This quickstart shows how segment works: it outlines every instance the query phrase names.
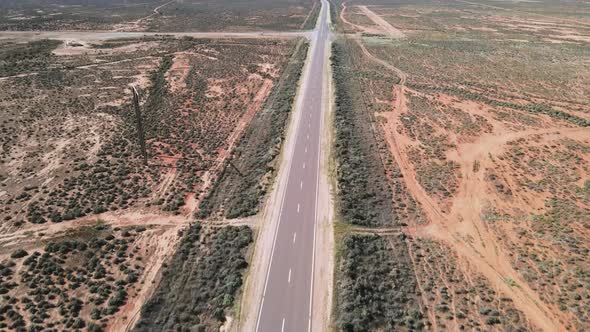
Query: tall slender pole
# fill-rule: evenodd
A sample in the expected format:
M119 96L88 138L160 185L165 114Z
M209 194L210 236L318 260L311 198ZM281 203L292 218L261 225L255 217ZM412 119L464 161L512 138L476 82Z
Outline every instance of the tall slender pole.
M147 154L145 145L144 132L142 121L141 112L139 104L139 95L137 89L134 87L132 87L133 95L133 101L135 110L137 127L139 145L141 154L142 154L144 165L147 165L148 161L147 158Z

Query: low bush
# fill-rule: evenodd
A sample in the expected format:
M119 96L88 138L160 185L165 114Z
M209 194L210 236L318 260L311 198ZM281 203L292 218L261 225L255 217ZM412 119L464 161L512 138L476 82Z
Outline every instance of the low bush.
M245 258L245 253L252 240L252 230L246 226L236 227L230 226L213 231L212 237L206 236L200 224L193 224L183 237L179 247L163 274L163 279L157 287L152 297L142 307L140 319L136 326L135 331L167 331L172 330L187 331L191 329L198 331L204 330L211 331L218 330L224 321L228 310L232 308L236 294L242 283L242 274L247 265Z

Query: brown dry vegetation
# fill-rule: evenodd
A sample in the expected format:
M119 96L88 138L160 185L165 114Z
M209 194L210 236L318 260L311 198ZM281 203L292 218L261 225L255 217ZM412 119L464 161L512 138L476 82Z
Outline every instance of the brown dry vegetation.
M276 83L268 95L261 110L251 117L250 125L244 130L241 139L227 159L228 163L221 174L208 195L202 200L197 217L201 219L205 218L214 219L218 217L230 219L254 215L258 213L268 190L274 179L276 171L277 160L281 151L287 125L289 120L297 91L298 84L307 55L309 43L305 40L301 40L298 44Z
M590 45L586 39L590 34L589 26L583 15L589 8L581 4L548 4L448 2L442 5L383 2L369 8L405 34L405 39L390 39L386 30L371 24L368 31L346 22L362 25L363 20L353 17L362 11L356 5L369 2L346 2L346 10L333 13L342 30L356 33L341 43L341 49L355 59L353 73L359 78L366 120L375 124L377 139L387 143L388 149L378 148L384 164L398 171L404 182L403 194L393 196L393 202L408 195L417 201L424 218L413 215L400 221L409 226L401 229L409 238L408 246L398 245L396 249L408 251L412 261L425 315L432 326L445 329L483 327L493 311L513 304L515 311L500 314L503 328L519 325L524 329L563 330L587 330L589 326L588 284L589 216L590 107L586 97L590 91L590 72L587 65ZM460 303L465 305L466 314L455 306ZM443 297L447 310L439 310ZM472 288L472 293L455 292ZM398 184L388 176L390 186ZM467 317L457 319L459 311Z

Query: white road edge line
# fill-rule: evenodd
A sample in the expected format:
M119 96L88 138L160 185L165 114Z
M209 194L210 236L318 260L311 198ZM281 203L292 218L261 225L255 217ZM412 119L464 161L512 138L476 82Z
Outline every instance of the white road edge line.
M310 296L308 330L310 332L312 331L312 310L313 306L314 284L315 262L316 238L317 221L318 209L319 185L319 176L321 168L320 158L321 144L322 138L323 118L323 114L320 113L319 133L318 142L318 156L317 160L318 166L316 174L316 192L314 218L315 220L313 228L313 235L312 258L311 285ZM326 1L322 1L327 5L322 7L322 11L329 10L330 4ZM330 43L329 41L324 47L327 48ZM324 82L321 83L324 84L326 77L324 75ZM321 12L320 14L326 15L327 14ZM324 64L325 67L329 62Z
M278 218L279 218L275 231L269 264L268 265L264 289L257 319L255 331L259 331L260 319L262 312L271 269L276 244L276 240L278 235L278 231L280 227L286 194L291 170L293 164L291 158L289 158L287 171L286 178L287 180L283 191L281 196L281 205ZM295 133L293 147L291 151L291 156L295 151L295 147L300 136L300 132L299 129L301 120L303 116L303 109L300 109L300 115L298 120L294 127ZM305 94L305 90L303 90L301 97L304 101ZM308 75L311 73L308 67L306 70Z
M257 319L255 332L259 331L260 318L262 313L266 290L268 285L269 277L272 265L278 231L280 227L282 214L287 190L289 177L292 166L292 161L288 160L288 167L286 177L287 181L282 194L281 203L281 207L279 213L279 220L275 230L270 260L268 265L264 289L261 303ZM294 144L290 155L294 154L296 144L300 135L299 126L304 114L303 110L301 107L299 118L294 129L295 131ZM311 59L310 63L313 62L313 55L317 46L318 39L310 38L310 48L307 55ZM312 288L311 292L313 293L313 276L315 257L315 224L314 227L314 238L312 264L312 279L311 277ZM299 102L297 106L302 107L301 103L305 98L306 90L302 88L302 95L297 97ZM306 60L305 75L311 75L311 65L308 65ZM310 310L309 331L311 331L311 305ZM313 296L312 294L310 301L312 304ZM320 129L322 121L320 118ZM311 118L311 111L308 116ZM317 214L317 205L315 213ZM283 319L283 328L284 326L284 317ZM319 180L319 173L318 175L318 182ZM319 149L318 151L318 157L319 155ZM317 194L316 196L316 202L317 200Z
M323 115L320 118L320 136L318 139L318 168L316 174L316 193L314 215L313 235L312 258L311 285L310 296L309 314L308 331L311 332L312 330L312 313L313 303L314 285L315 261L316 239L316 231L318 220L317 221L318 209L319 181L320 165L321 136L321 131L323 119Z

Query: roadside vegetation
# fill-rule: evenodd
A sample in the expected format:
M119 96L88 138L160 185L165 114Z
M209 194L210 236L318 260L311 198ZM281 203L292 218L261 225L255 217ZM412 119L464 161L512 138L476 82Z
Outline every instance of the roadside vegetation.
M418 290L411 262L407 254L404 241L401 235L384 237L376 235L353 235L345 236L339 246L340 259L336 268L337 277L336 286L337 299L335 304L336 314L335 320L339 330L344 331L364 331L387 330L405 331L426 329L427 320L421 310Z
M332 53L332 64L336 92L335 125L335 153L337 164L336 174L338 187L338 194L337 205L343 220L357 225L368 226L388 225L392 223L392 210L391 206L392 194L385 175L385 171L379 153L375 149L377 144L372 127L373 119L365 107L362 94L357 77L359 73L353 65L354 60L345 48L344 41L337 41L333 44Z
M302 26L303 30L313 30L316 26L317 21L322 7L321 1L315 1L314 0L312 9L309 13Z
M26 44L6 43L3 50L6 68L25 68L30 62L39 64L39 71L27 72L18 71L23 77L8 78L0 82L0 86L12 88L1 89L0 101L2 105L0 177L4 193L1 198L3 226L19 227L26 223L60 222L105 212L145 206L175 214L183 213L187 202L195 202L206 188L203 178L215 175L242 133L267 98L295 43L288 40L242 40L176 39L167 37L114 41L106 48L64 45L54 50L60 42L44 41ZM142 165L139 152L129 85L137 85L141 93L149 166ZM295 88L283 92L274 105L282 112ZM31 53L32 60L6 55ZM284 118L271 118L269 123L277 123Z
M265 196L276 175L278 159L285 136L285 132L291 113L309 45L307 41L301 40L295 47L289 62L277 78L273 88L261 109L255 116L228 161L209 195L202 201L197 217L201 218L221 216L228 218L246 217L258 213Z
M134 331L217 331L226 319L226 316L231 315L237 293L242 284L242 274L247 266L246 251L252 241L252 230L246 226L237 227L229 226L222 228L208 229L194 223L184 234L177 251L163 272L162 279L149 300L143 305L140 319L135 327Z

